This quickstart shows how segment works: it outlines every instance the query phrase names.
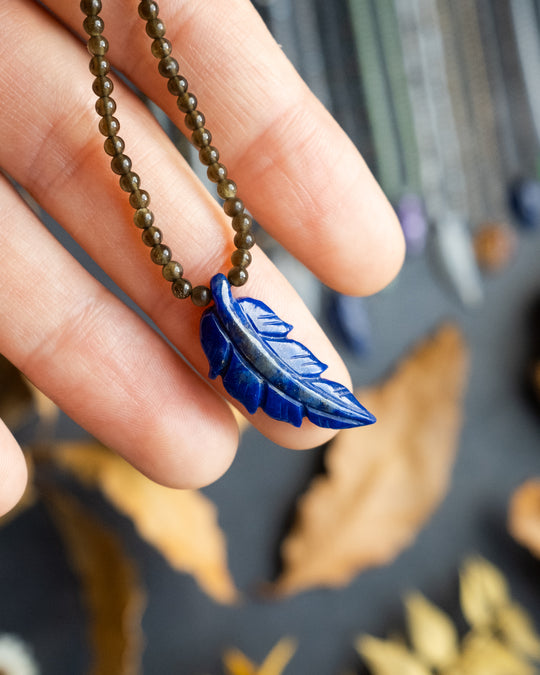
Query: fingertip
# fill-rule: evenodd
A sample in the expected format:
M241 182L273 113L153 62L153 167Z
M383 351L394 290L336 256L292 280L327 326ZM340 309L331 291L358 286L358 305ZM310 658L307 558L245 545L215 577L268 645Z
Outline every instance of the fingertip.
M26 463L21 449L15 439L2 421L0 421L0 516L4 515L17 505L25 490L28 478L28 472Z

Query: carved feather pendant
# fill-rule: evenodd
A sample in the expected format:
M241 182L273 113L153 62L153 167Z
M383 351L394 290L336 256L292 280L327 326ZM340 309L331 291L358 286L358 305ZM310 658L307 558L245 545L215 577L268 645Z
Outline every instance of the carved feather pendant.
M234 299L229 283L223 273L212 277L211 286L214 304L203 313L200 326L201 343L210 365L209 378L221 376L226 391L245 406L252 415L260 406L271 418L300 426L304 416L318 426L339 429L367 425L375 422L375 417L362 406L348 389L341 384L319 377L328 366L320 362L302 343L286 338L293 326L284 322L266 304L251 298Z

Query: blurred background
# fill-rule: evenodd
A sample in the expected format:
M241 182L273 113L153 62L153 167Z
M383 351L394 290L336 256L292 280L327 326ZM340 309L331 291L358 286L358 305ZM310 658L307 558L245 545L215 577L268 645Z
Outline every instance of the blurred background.
M304 79L352 138L395 207L407 241L407 260L397 280L385 291L366 299L343 297L324 287L260 229L257 240L292 281L344 357L357 388L365 389L387 431L366 437L340 434L332 446L298 453L278 448L249 427L244 430L238 457L226 475L191 501L162 501L88 440L84 432L32 392L5 363L1 368L1 399L22 444L32 444L37 488L20 511L5 519L0 530L0 673L121 675L134 672L197 675L396 673L536 673L540 646L532 627L514 623L514 633L530 636L529 648L520 649L501 622L502 590L489 596L490 571L483 571L489 629L518 660L501 660L492 654L450 670L476 617L463 596L464 564L476 554L490 561L506 577L512 599L527 611L540 631L540 488L540 470L540 0L254 0L259 13ZM386 669L358 653L360 635L407 634L404 598L416 588L451 617L459 644L442 666L422 655L424 670L408 670L402 655ZM1 635L19 636L39 670L10 670L2 661L2 649L18 649ZM45 213L41 215L52 232L106 285L112 283ZM154 112L204 180L204 169L170 122ZM88 451L78 463L64 457L50 461L60 438L67 449ZM259 665L285 635L295 639L296 649L284 642L266 670L258 670L240 655ZM359 480L338 478L340 457ZM126 504L120 494L130 488L138 504ZM314 480L325 481L329 492L316 494ZM407 649L422 652L417 639Z

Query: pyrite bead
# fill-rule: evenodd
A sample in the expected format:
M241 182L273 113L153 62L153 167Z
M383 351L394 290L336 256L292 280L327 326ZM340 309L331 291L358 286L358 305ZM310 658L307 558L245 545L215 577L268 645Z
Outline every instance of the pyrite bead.
M242 213L244 209L243 201L236 197L226 199L223 206L225 213L229 216L233 217L238 215Z
M241 286L245 284L248 279L248 275L247 271L243 268L239 267L233 267L228 273L228 279L230 284L234 286Z
M203 127L195 130L192 134L191 138L194 145L200 149L201 148L210 145L212 138L210 131Z
M148 21L154 19L158 17L159 8L157 3L150 1L146 0L145 2L144 0L139 3L138 10L139 15L143 20Z
M251 229L252 225L252 217L245 213L241 213L241 214L234 216L232 220L232 225L233 229L237 232L247 232Z
M165 26L163 22L159 18L155 18L148 21L146 25L146 31L149 37L155 39L163 37L165 34Z
M238 267L247 267L251 263L252 259L251 253L245 249L236 249L231 256L231 262L233 266Z
M118 136L111 136L106 139L104 143L104 148L106 153L111 156L114 156L122 153L125 147L125 144L122 138Z
M172 255L171 251L169 247L163 244L158 244L152 248L150 253L152 261L156 264L160 265L164 265L168 263L171 259Z
M145 229L144 229L141 235L141 239L146 246L153 247L161 243L162 241L162 233L160 229L154 226L151 226Z
M219 159L219 153L218 149L213 146L209 145L200 149L199 154L199 158L202 164L209 166L212 164L217 163Z
M98 77L93 81L92 88L95 95L99 97L108 96L112 93L114 89L114 85L112 80L109 77L104 76Z
M95 76L105 76L110 70L110 64L107 58L103 56L94 56L90 61L89 68L91 73Z
M197 110L186 113L185 120L186 127L192 131L199 128L204 127L205 121L205 117L203 113Z
M181 96L188 92L188 83L186 79L180 76L176 76L169 79L167 85L169 92L174 96Z
M103 117L99 122L99 129L102 135L110 137L117 135L120 129L120 124L117 118L113 117Z
M112 158L111 163L111 167L113 172L119 175L123 175L128 174L131 170L132 164L131 160L127 155L123 154L119 154Z
M165 57L170 55L172 50L172 46L169 40L165 38L158 38L153 41L151 48L152 53L155 58L162 59Z
M80 8L83 13L88 16L93 16L98 15L102 8L101 0L80 0Z
M139 208L135 213L133 218L135 225L139 228L144 229L152 226L154 222L154 213L147 208Z
M166 56L161 58L158 64L158 71L163 77L170 78L177 76L179 71L179 65L175 58L171 56Z
M194 111L197 107L197 99L191 92L186 91L178 96L177 103L178 108L183 112L186 113Z
M217 162L210 165L207 170L207 175L210 181L218 183L226 179L227 175L227 170L224 164Z
M103 32L104 28L104 23L102 19L98 16L87 16L83 23L83 27L86 33L91 36L95 36L99 35Z
M129 202L131 206L135 209L147 208L150 203L150 197L148 193L144 190L138 190L131 193L129 197Z
M227 179L228 180L220 180L217 186L217 192L220 197L224 199L228 199L236 197L237 192L237 186L235 182Z
M109 45L108 40L101 35L97 35L89 38L87 45L88 50L91 55L98 56L102 56L108 51Z
M139 175L134 172L130 171L124 175L120 175L119 183L122 190L129 193L140 189L140 179Z
M99 98L96 102L95 107L97 113L102 117L111 116L115 113L116 109L116 102L112 98L104 96Z
M193 287L191 294L191 299L194 305L201 307L205 307L210 303L211 299L211 293L210 289L203 285Z
M162 267L162 274L166 281L172 282L181 278L183 273L183 268L181 264L175 261L171 261Z
M253 235L249 230L245 232L239 232L235 235L234 240L234 244L237 249L249 249L253 247L255 243L255 239Z
M171 288L174 296L179 299L183 299L187 298L191 294L192 288L191 283L187 279L181 278L173 283Z

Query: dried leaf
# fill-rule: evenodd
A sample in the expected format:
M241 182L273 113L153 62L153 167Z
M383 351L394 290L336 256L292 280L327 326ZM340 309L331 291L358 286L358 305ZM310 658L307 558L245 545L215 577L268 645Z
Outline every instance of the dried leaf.
M141 623L145 602L140 580L132 561L128 559L117 537L108 530L75 499L56 490L50 489L44 493L45 502L62 537L75 572L78 576L89 613L90 631L93 659L90 674L97 675L112 673L119 675L135 675L141 672L141 657L143 642Z
M276 594L288 594L316 586L342 586L363 569L391 561L413 538L445 495L455 457L462 415L461 408L467 369L467 351L460 333L454 326L445 326L433 337L422 343L401 365L393 376L380 386L358 393L364 405L378 417L378 423L367 428L353 429L340 432L326 454L327 475L316 478L307 493L300 501L295 526L282 545L284 572L273 587Z
M374 675L430 675L430 670L424 665L420 659L413 654L401 643L388 640L382 640L369 636L363 636L357 641L356 646L357 650L367 663L370 670Z
M522 659L507 647L501 643L492 635L473 632L465 638L462 654L454 669L450 670L447 675L535 675L535 668Z
M540 660L540 637L536 631L532 620L526 611L515 602L499 610L497 617L497 627L505 643L513 650L518 653L538 661Z
M227 675L281 675L292 658L296 650L296 641L290 638L282 638L273 648L267 656L262 665L258 667L241 652L236 649L229 649L224 655L224 664L227 671Z
M32 402L32 396L27 386L26 381L16 367L14 366L0 354L0 417L10 429L14 429L21 424L26 416L30 413Z
M536 557L540 558L540 479L533 479L524 483L514 494L511 500L509 511L508 527L511 534L518 542L528 548Z
M174 569L192 574L203 590L218 602L230 603L236 600L238 595L227 566L226 545L224 536L218 525L216 506L206 497L196 490L177 490L161 486L148 479L122 459L97 443L72 443L60 444L51 456L62 468L73 473L86 485L98 487L117 509L132 519L140 535L162 553Z
M409 595L405 601L407 613L409 633L412 645L415 651L425 664L431 667L442 668L449 666L456 658L458 654L458 637L456 629L452 621L445 613L430 602L421 594L417 592Z
M498 611L510 603L510 594L508 585L502 573L493 565L481 557L474 557L466 561L460 573L460 600L463 613L469 624L478 629L490 629L493 625Z

